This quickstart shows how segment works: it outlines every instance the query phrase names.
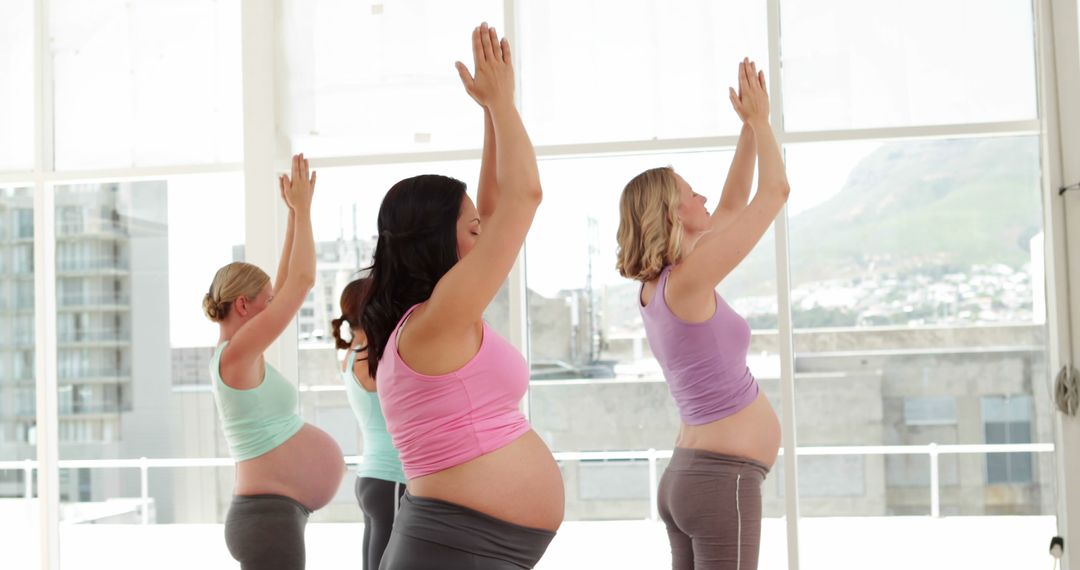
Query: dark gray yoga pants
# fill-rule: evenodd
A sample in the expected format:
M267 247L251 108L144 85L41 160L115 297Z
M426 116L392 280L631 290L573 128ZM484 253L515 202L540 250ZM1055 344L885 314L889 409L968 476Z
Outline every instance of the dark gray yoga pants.
M234 497L227 515L225 526L226 544L233 558L240 562L242 570L302 570L305 566L305 552L304 533L310 511L294 499L279 495L249 495Z
M762 484L768 471L767 467L753 460L693 449L675 448L672 458L660 481L658 496L659 513L666 526L671 546L673 570L756 570L758 561L762 511Z
M555 532L516 525L455 504L435 499L413 496L407 492L402 499L389 544L379 570L517 570L534 567L546 550Z
M363 570L377 570L389 541L401 498L405 491L405 485L397 482L365 477L357 477L355 485L355 493L363 515L364 528L363 543Z

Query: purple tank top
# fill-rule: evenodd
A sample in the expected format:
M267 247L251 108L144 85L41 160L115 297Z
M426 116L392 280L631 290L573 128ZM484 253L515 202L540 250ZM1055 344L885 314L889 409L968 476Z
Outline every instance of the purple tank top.
M664 293L671 268L667 266L662 270L653 299L646 307L639 304L650 349L661 367L683 422L688 425L702 425L734 414L754 402L760 389L745 363L751 337L749 324L715 292L716 308L713 316L701 323L688 323L675 316L666 304Z

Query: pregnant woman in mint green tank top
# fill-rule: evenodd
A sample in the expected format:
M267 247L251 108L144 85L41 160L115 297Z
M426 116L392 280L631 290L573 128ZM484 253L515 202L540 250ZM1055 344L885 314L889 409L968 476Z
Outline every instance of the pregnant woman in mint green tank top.
M369 281L365 278L352 281L343 290L340 300L342 316L331 323L337 348L345 351L341 373L348 400L360 426L363 438L363 452L362 461L357 470L355 493L363 515L364 525L363 548L364 570L378 569L391 534L400 499L405 490L407 482L398 453L391 440L381 408L374 379L370 377L368 369L366 340L357 310ZM342 324L348 325L351 332L351 340L345 340L340 333Z
M291 176L280 177L281 196L289 209L288 227L276 281L272 285L269 276L255 265L236 261L219 269L202 304L207 317L220 325L220 336L209 367L212 387L225 437L236 464L235 495L225 520L226 545L243 570L297 570L305 567L304 531L309 513L328 504L338 488L345 471L342 451L328 434L306 423L298 416L296 388L264 359L263 353L294 319L315 280L315 255L310 214L315 179L302 155L293 156Z

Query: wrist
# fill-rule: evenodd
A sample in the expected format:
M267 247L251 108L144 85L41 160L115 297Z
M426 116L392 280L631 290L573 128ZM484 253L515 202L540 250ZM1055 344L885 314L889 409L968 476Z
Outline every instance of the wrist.
M764 129L771 129L768 116L763 117L756 117L750 118L745 122L744 126L750 129L754 132Z
M492 117L506 113L517 112L512 97L508 98L502 99L490 103L485 108L485 112L489 114Z

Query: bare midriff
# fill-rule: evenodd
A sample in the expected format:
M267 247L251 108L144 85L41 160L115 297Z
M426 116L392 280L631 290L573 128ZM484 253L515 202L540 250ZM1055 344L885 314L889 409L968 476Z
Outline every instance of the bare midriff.
M302 428L284 443L270 451L255 458L237 463L235 495L275 494L290 497L313 511L327 505L337 492L345 472L345 465L341 449L329 434L309 424L305 424Z
M781 441L781 431L780 424L775 412L762 391L752 403L735 414L701 425L682 425L676 443L678 447L704 450L720 454L751 459L771 468L776 459Z
M553 531L558 529L564 517L564 487L560 471L548 447L534 431L530 430L506 446L451 468L410 480L407 487L411 495L442 500L475 510L513 524Z

